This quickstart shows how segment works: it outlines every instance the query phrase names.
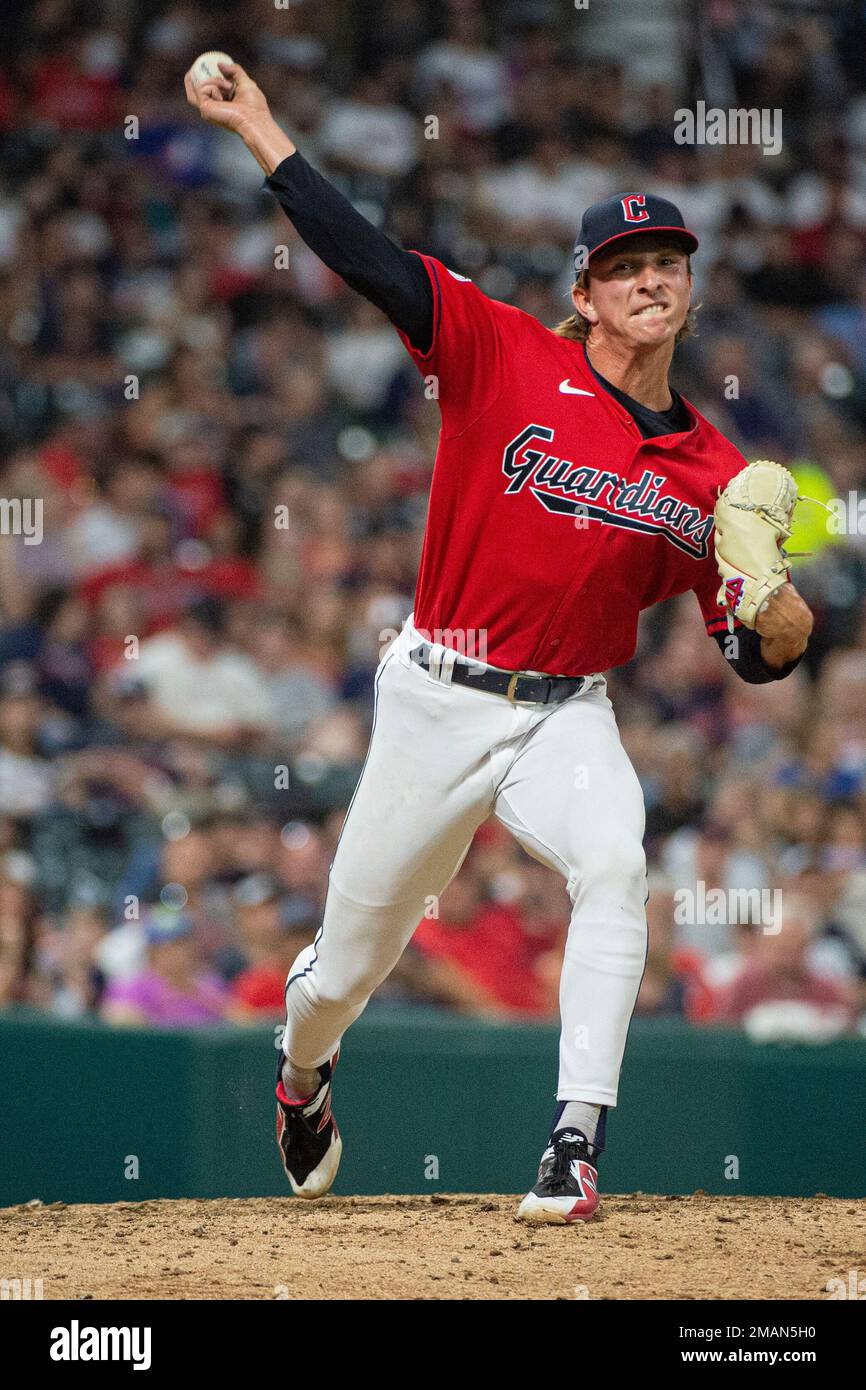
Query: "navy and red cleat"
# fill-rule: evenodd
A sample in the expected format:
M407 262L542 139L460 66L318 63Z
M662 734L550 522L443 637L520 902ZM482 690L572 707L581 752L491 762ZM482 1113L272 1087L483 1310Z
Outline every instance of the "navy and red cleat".
M581 1131L568 1128L554 1132L541 1159L537 1183L522 1201L516 1217L525 1222L563 1224L591 1219L599 1204L597 1160L595 1151Z
M339 1050L330 1061L319 1068L320 1084L310 1096L303 1100L293 1101L286 1094L282 1079L283 1053L278 1055L276 1092L277 1104L277 1140L284 1168L294 1193L301 1198L315 1199L329 1191L336 1177L342 1151L342 1141L331 1111L332 1074L339 1056Z

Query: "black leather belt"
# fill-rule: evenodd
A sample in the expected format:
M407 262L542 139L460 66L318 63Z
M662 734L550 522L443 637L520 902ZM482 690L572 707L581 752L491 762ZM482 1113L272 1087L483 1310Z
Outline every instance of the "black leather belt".
M505 697L514 704L557 704L585 690L591 681L591 677L548 676L529 672L513 672L468 661L458 656L452 669L451 682ZM426 670L430 670L431 645L425 642L410 651L411 660Z

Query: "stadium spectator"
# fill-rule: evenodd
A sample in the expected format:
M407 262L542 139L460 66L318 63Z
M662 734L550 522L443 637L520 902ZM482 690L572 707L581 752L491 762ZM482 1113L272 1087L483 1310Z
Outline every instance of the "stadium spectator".
M125 979L116 979L107 985L101 1007L101 1016L108 1022L121 1025L146 1025L156 1027L192 1027L219 1024L225 1019L228 1008L228 997L222 981L208 970L206 959L196 944L194 925L190 919L169 909L155 907L149 910L143 923L147 954L145 969Z
M72 1019L97 1015L105 986L105 978L97 963L98 951L107 928L107 914L104 906L83 896L72 904L55 928L46 928L38 940L40 986L44 984L45 996L36 998L61 1018Z
M312 941L318 925L318 910L316 904L300 897L293 897L281 902L279 883L273 878L262 873L241 880L234 892L239 939L246 958L245 966L231 981L231 996L235 1005L233 1016L239 1021L264 1016L282 1020L287 972L301 949Z
M226 611L220 601L210 598L191 602L177 630L153 637L142 645L136 672L151 692L165 738L173 734L198 735L226 748L249 743L267 729L270 711L262 690L260 674L249 658L226 641Z
M39 738L43 717L42 703L35 691L36 679L32 668L25 665L6 668L0 688L0 813L19 818L31 818L48 806L52 792L53 773L49 762L39 754Z
M463 1011L492 1015L525 1015L549 1018L556 1009L556 986L547 971L536 973L537 960L543 953L538 942L525 929L517 906L485 902L482 885L472 872L464 872L442 895L441 904L430 902L431 916L423 918L413 938L413 947L427 959L431 984L440 999Z
M808 963L808 949L816 928L815 914L807 900L787 895L778 931L764 932L757 937L750 960L718 998L718 1015L721 1020L741 1024L758 1037L791 1037L806 1041L836 1035L852 1029L855 1016L855 996L851 985L819 975Z

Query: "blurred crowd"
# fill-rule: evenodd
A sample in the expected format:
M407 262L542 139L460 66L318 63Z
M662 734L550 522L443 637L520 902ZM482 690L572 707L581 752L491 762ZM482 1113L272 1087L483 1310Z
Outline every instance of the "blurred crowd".
M239 140L203 124L183 99L182 74L198 51L222 47L249 68L306 156L401 244L427 251L552 326L569 312L571 246L585 205L636 186L674 199L702 241L694 263L699 333L677 352L674 383L747 454L787 462L810 498L846 501L845 521L804 503L794 541L795 581L816 612L816 633L803 666L784 683L752 688L727 669L691 595L646 614L637 659L610 677L610 696L647 800L650 948L637 1013L746 1026L756 1036L825 1036L865 1029L866 969L866 14L862 3L668 0L653 30L637 0L583 10L531 0L488 6L477 0L242 0L41 0L22 9L0 64L0 438L4 532L0 539L0 1004L164 1026L279 1019L286 968L320 923L329 860L366 750L375 666L411 607L439 418L391 327L301 244ZM372 1007L417 1003L495 1017L553 1018L569 903L563 885L490 822ZM673 112L697 101L782 110L783 147L678 145ZM41 499L40 535L7 534L14 499ZM726 896L722 914L699 907L713 893Z

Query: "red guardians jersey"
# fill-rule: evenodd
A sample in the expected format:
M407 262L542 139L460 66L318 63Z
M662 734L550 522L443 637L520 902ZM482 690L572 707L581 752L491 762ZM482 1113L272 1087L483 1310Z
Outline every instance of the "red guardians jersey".
M639 612L660 601L693 589L710 633L721 630L727 621L715 598L720 583L713 550L713 510L718 490L747 462L722 434L685 401L693 425L686 431L645 440L629 413L601 386L587 365L582 344L559 337L530 315L487 297L470 281L424 255L434 295L434 334L431 349L423 355L402 338L419 370L437 392L442 421L415 601L414 623L432 638L501 667L575 676L625 664L635 653Z

